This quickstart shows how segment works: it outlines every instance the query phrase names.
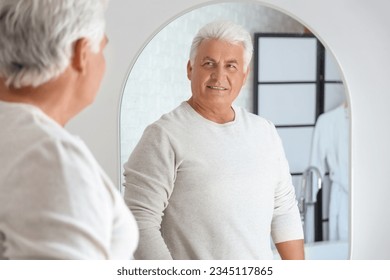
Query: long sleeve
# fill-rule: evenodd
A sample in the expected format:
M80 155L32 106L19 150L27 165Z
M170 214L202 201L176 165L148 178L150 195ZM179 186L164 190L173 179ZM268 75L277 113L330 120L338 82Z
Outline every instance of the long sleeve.
M275 190L274 212L272 221L271 230L272 237L275 243L277 243L292 240L303 239L303 229L301 223L295 192L292 182L288 164L280 138L277 134L275 129L276 148L275 151L280 165L279 176L279 181Z
M125 199L126 203L134 215L138 224L140 232L140 237L139 246L135 254L135 259L172 259L171 255L165 243L161 233L161 223L165 208L167 207L169 198L173 190L175 175L175 155L167 135L158 125L151 125L145 131L140 141L130 156L128 162L124 165L125 187Z

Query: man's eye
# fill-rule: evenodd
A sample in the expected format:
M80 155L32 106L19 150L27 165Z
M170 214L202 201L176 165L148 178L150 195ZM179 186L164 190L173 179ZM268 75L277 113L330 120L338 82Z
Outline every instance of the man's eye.
M205 61L204 66L213 66L213 62L206 62Z
M229 64L226 66L230 69L236 69L237 68L236 65L232 64Z

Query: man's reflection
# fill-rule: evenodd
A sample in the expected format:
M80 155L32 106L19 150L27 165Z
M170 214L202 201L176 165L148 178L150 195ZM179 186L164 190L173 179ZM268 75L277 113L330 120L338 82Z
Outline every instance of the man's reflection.
M273 124L232 104L247 79L253 48L250 35L246 30L230 22L211 22L202 28L194 39L187 68L187 75L191 83L192 97L187 101L146 128L142 137L125 166L125 200L138 221L140 232L140 242L135 257L139 259L273 259L270 243L270 232L282 259L303 259L303 233L289 170L280 139Z

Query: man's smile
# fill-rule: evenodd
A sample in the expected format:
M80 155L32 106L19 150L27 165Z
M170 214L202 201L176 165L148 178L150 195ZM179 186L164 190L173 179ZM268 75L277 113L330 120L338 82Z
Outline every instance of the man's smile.
M228 89L224 87L214 86L207 86L207 88L215 90L226 90Z

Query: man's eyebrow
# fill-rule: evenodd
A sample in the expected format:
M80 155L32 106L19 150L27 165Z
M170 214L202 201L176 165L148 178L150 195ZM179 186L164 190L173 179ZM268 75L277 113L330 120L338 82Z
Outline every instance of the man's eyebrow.
M234 59L231 59L225 62L228 64L239 64L238 60ZM209 61L216 62L216 60L208 56L205 57L201 60L204 61Z
M207 60L215 62L216 60L208 56L207 56L203 58L202 61L206 61Z
M236 59L232 59L230 60L229 60L225 63L232 64L239 64L239 63Z

